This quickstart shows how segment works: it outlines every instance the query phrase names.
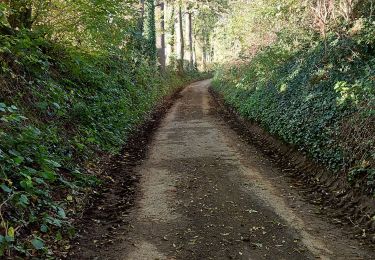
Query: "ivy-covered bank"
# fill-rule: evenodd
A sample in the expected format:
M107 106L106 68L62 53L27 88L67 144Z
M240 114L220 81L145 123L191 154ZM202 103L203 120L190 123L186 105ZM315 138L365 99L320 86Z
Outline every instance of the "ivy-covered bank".
M42 255L53 256L54 250L64 248L66 239L74 235L74 230L70 223L70 217L75 215L74 209L83 190L99 181L86 172L84 167L88 161L103 153L118 153L128 136L137 125L143 122L149 113L161 99L199 76L196 72L186 72L182 77L173 72L161 76L143 54L94 52L86 53L75 48L68 48L46 40L36 33L26 32L15 36L1 37L1 59L0 142L0 222L0 256L19 254L25 256Z
M328 167L333 171L347 174L350 181L360 181L360 186L374 194L375 182L375 28L375 23L370 20L362 19L346 34L327 36L327 41L318 37L297 48L293 48L293 43L281 35L277 42L263 49L248 62L243 64L220 68L215 75L214 88L223 95L227 103L234 108L244 117L258 123L272 134L304 151L318 162Z

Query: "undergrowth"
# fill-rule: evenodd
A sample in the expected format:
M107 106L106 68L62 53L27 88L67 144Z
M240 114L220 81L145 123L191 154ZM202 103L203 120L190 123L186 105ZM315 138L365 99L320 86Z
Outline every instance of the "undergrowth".
M101 182L86 171L84 166L99 154L107 153L112 154L119 152L130 133L142 122L161 99L199 76L197 72L188 72L182 77L173 72L161 76L142 54L133 49L114 52L86 52L70 45L61 45L47 40L39 34L28 31L20 31L17 35L0 36L1 80L0 99L0 217L0 256L10 256L19 255L24 257L41 256L48 258L56 257L69 249L68 240L75 235L74 228L71 224L71 217L75 216L82 195L91 186Z
M259 52L250 62L240 65L234 65L228 68L218 68L214 82L214 88L224 95L226 102L237 110L242 116L258 123L271 133L306 153L318 162L324 165L334 172L347 175L350 182L373 195L375 186L375 50L375 23L368 19L360 19L355 26L356 30L349 30L345 33L328 35L326 42L319 37L309 39L308 43L295 47L291 41L280 36L277 42Z

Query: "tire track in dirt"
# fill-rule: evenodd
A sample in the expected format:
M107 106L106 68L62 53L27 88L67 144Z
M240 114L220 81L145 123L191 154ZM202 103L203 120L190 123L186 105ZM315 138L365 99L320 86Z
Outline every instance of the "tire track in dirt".
M373 259L375 254L356 240L350 239L344 231L315 214L316 206L310 204L296 191L290 185L279 170L256 148L244 142L216 113L208 91L209 81L202 81L189 86L181 93L182 97L175 103L157 131L150 146L147 157L134 171L140 178L135 206L130 210L129 215L124 215L122 221L128 224L120 236L119 242L108 246L105 252L98 252L98 259L316 259Z

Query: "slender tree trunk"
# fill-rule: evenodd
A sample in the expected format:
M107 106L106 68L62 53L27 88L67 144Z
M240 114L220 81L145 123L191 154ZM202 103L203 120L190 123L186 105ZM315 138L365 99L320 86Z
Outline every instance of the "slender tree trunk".
M143 0L139 0L139 16L138 21L136 34L134 38L135 42L135 46L137 49L143 53L144 53L145 49L144 35L145 21L145 1Z
M182 6L182 4L180 0L179 7L179 24L180 42L180 56L178 69L180 73L182 73L184 68L184 57L185 47L184 40L183 23Z
M142 35L144 30L144 21L145 7L144 0L140 0L140 18L138 22L138 26L140 34Z
M176 4L172 3L172 8L170 20L170 32L171 34L169 43L171 48L171 56L173 56L175 52L175 25L176 27L175 20L175 5Z
M175 3L173 2L171 3L172 7L171 14L169 22L170 38L169 42L170 48L170 54L169 61L172 68L175 69L176 64L175 49L176 37L175 33L176 29L176 25L175 8Z
M207 61L206 45L206 43L203 43L202 54L202 58L203 70L205 71L207 67L206 61Z
M154 0L147 0L146 5L147 3L147 33L148 47L148 51L150 58L150 60L151 64L156 66L157 51L156 44L156 34L155 13L155 4Z
M165 8L165 4L166 3L162 2L160 4L160 25L161 29L160 42L159 56L160 68L161 72L164 73L166 68L166 57L165 52L166 48L165 39L165 13L164 15Z
M195 70L198 69L197 59L196 46L196 41L194 41L193 44L193 56L194 68Z
M194 68L193 53L193 38L192 21L192 14L190 11L188 14L188 24L189 40L189 44L190 62L190 69L192 69Z

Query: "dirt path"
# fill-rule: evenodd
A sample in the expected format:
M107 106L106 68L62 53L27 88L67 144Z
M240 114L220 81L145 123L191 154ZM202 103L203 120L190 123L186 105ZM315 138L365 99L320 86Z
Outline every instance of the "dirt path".
M135 205L129 215L124 215L123 222L128 223L121 232L119 242L107 245L105 250L99 250L95 253L98 259L316 259L375 259L375 253L364 246L357 240L350 239L347 231L319 216L319 208L308 203L273 164L254 147L248 145L215 113L208 90L209 80L190 85L182 92L182 96L176 103L163 121L152 142L146 159L136 170L140 177L139 192Z

